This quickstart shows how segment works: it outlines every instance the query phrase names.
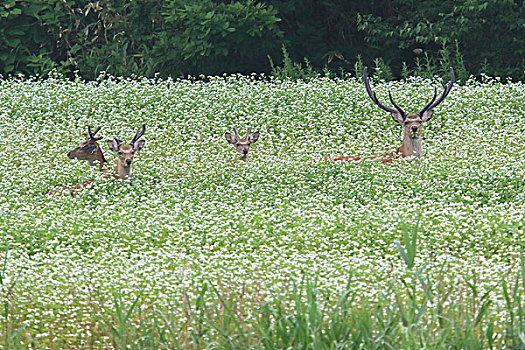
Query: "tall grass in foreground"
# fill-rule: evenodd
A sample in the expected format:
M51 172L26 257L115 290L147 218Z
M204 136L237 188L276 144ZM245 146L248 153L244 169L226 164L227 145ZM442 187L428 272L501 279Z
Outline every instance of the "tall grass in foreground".
M353 290L351 275L345 290L332 301L324 298L312 280L292 285L292 300L277 295L267 298L254 310L246 310L244 302L246 290L235 293L218 289L206 283L192 300L185 292L180 304L174 307L184 309L185 320L176 319L170 310L157 310L141 303L142 291L131 304L127 306L117 295L110 321L101 323L102 333L116 349L249 349L489 349L500 348L521 349L525 348L525 318L523 293L525 289L525 255L522 248L517 273L511 284L504 280L493 290L480 295L476 286L476 275L469 276L459 285L450 284L441 276L431 279L425 270L426 261L417 269L414 263L417 252L417 228L403 235L403 242L395 241L397 249L406 266L406 278L391 280L389 288L378 295L375 301L360 301ZM5 348L26 348L29 344L38 345L38 341L24 338L19 326L9 320L9 305L5 304ZM490 311L493 302L492 294L502 293L506 304L507 316L496 325ZM450 295L461 295L453 300Z
M399 253L406 265L407 278L392 280L388 289L383 291L375 301L357 301L358 297L353 290L351 276L344 291L332 301L325 299L312 281L292 285L292 301L276 295L261 303L257 310L244 310L243 305L244 291L237 293L222 292L206 283L192 301L185 294L181 307L185 309L186 321L174 320L170 312L165 310L153 310L146 315L137 313L130 317L134 309L141 309L138 298L126 311L120 302L115 304L114 316L115 326L109 326L107 334L117 349L141 348L238 349L256 348L261 349L488 349L505 347L513 349L525 348L525 318L523 292L525 288L525 256L522 248L519 270L511 286L503 280L497 288L480 295L476 285L477 279L475 275L465 278L463 283L453 285L444 280L443 276L432 279L425 272L426 261L422 267L416 268L414 263L417 250L417 229L410 232L406 231L401 242L395 242ZM491 294L502 293L506 301L507 317L496 325L490 311L493 301ZM461 295L453 300L450 295ZM253 314L247 322L249 312Z
M358 301L358 295L353 291L351 275L344 291L332 300L322 295L314 282L292 283L292 299L274 295L262 301L256 309L247 310L244 302L246 290L235 292L219 290L206 282L192 300L185 292L180 304L174 307L184 309L185 320L178 319L169 309L159 310L142 303L142 291L129 306L118 295L114 298L113 311L108 321L99 320L100 337L106 338L116 349L361 349L489 349L505 347L511 349L525 349L525 313L523 308L525 284L525 255L522 248L518 272L509 284L504 278L495 290L479 295L474 274L458 285L447 283L441 275L431 279L425 272L426 261L417 269L414 263L417 252L417 230L403 234L403 242L395 241L397 249L406 266L406 278L390 280L389 288L378 295L375 301ZM15 302L6 301L3 306L3 347L7 349L38 347L38 340L27 336L23 328L11 314L16 312ZM507 315L496 324L490 310L493 303L491 293L501 292L504 297ZM3 269L0 275L0 283L6 283ZM461 295L453 300L450 295Z

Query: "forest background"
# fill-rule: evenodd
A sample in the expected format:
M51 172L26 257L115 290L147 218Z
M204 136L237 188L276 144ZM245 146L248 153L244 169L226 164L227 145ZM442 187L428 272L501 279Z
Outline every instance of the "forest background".
M353 72L365 65L375 66L385 80L401 78L410 75L429 76L446 72L448 66L453 65L460 80L483 74L523 80L525 75L525 7L522 1L495 0L423 1L388 0L356 1L328 0L244 1L190 0L4 0L0 6L0 74L5 77L18 74L45 76L53 70L68 76L79 75L86 79L96 79L102 72L116 76L178 77L240 73L244 74L261 73L301 78L311 75L324 74L337 75Z

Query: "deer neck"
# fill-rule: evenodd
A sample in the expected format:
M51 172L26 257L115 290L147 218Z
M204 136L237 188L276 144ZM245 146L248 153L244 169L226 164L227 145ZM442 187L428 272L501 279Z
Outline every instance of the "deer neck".
M403 139L402 145L398 148L398 152L402 154L403 157L415 156L418 159L422 157L422 143L421 136L413 137L409 133L405 133Z
M124 163L119 161L116 166L115 171L115 177L122 180L130 178L131 172L131 165L127 165Z
M99 148L98 153L99 151L99 157L98 155L99 161L99 171L103 172L103 168L105 163L107 163L107 161L104 156L101 150Z
M97 165L96 162L98 162L99 171L102 172L104 171L104 164L108 162L107 161L104 157L102 151L99 149L97 153L97 160L93 161L91 161L88 163L92 166L96 166Z

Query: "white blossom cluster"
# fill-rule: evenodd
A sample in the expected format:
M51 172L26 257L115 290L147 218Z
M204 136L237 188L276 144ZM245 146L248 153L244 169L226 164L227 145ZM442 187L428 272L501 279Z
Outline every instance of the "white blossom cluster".
M246 285L268 296L286 292L291 280L313 279L326 295L343 290L352 272L354 289L364 299L372 299L395 279L407 271L394 245L406 230L419 230L417 264L432 274L443 274L450 283L476 276L479 289L487 291L505 278L514 279L524 227L525 86L491 80L456 85L423 129L423 159L402 159L386 165L373 160L349 161L342 164L323 160L324 155L368 156L394 151L400 144L401 127L370 101L361 82L353 78L330 80L321 77L304 82L282 81L252 76L231 76L189 80L129 80L111 77L97 82L69 81L61 78L0 80L0 247L9 246L1 295L20 311L17 316L36 339L59 339L66 344L88 344L95 320L109 318L99 310L112 310L113 294L130 301L144 288L143 305L163 308L180 299L184 290L192 294L205 282L226 285L233 289ZM131 182L105 178L85 162L69 160L65 154L85 139L86 126L101 127L100 140L111 173L117 159L104 142L116 136L127 143L144 122L146 146L134 159ZM374 89L383 103L388 105L388 89L403 109L416 112L429 101L438 82L414 78L407 82L375 82ZM223 135L235 126L242 135L248 126L262 135L252 147L245 167ZM75 184L93 178L96 182L72 196L68 194L48 196L50 188ZM493 297L501 303L503 299L499 289L494 289Z

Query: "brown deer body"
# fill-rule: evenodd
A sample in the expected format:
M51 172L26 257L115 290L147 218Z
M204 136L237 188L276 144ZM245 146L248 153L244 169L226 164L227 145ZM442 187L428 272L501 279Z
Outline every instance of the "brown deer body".
M435 88L432 100L422 109L416 113L412 114L407 113L400 108L394 101L389 90L389 99L394 108L383 105L378 99L376 95L371 89L369 79L367 74L368 68L364 67L364 82L367 93L373 102L382 109L390 113L394 121L403 126L403 138L401 146L393 152L367 157L371 159L380 158L382 163L389 163L399 157L409 157L413 156L419 159L422 157L422 125L430 120L434 113L433 109L441 103L447 96L450 92L455 81L454 70L450 67L451 80L448 85L442 84L444 90L441 95L437 99L437 88ZM362 157L340 156L336 156L333 161L341 161L350 159L357 160L363 159ZM324 158L327 160L331 158L329 156Z
M143 124L141 131L136 133L129 145L123 145L122 141L115 137L113 141L107 141L108 147L118 155L118 160L114 171L111 175L105 174L106 177L113 176L118 179L122 180L129 179L131 175L131 165L133 160L134 154L142 149L145 143L144 139L139 142L139 138L145 133L145 124ZM88 131L91 139L94 139L94 144L86 149L85 141L78 147L68 153L68 157L72 159L76 158L83 160L88 160L92 166L92 162L97 161L102 164L102 159L106 162L103 156L97 141L101 139L92 137L101 129L99 127L92 135L89 126ZM90 179L72 186L61 186L56 189L53 189L49 191L48 195L52 195L62 190L69 190L71 195L74 195L74 189L75 190L85 187L94 182L94 179ZM102 166L98 169L102 171ZM96 156L99 158L94 158Z

